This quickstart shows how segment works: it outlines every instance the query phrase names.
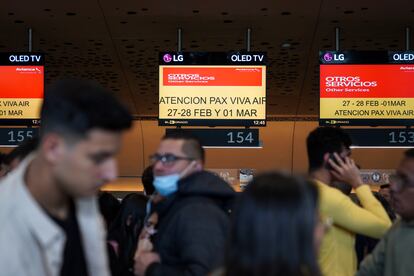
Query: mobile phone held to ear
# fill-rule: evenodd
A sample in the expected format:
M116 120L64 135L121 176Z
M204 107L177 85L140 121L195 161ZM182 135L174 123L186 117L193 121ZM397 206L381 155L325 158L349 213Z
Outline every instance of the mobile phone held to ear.
M336 159L334 155L334 153L329 153L329 159L333 160L333 162L339 166L340 165ZM334 168L329 164L331 163L327 162L327 166L326 166L328 170L334 170ZM340 158L344 161L345 161L345 157L344 159L338 152L336 152Z

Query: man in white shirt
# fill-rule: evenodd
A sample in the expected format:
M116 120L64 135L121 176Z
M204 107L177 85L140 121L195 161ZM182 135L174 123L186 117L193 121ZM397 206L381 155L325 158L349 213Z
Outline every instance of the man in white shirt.
M46 92L41 112L40 140L36 152L28 157L0 183L0 275L37 276L41 275L54 276L74 275L109 276L109 269L106 253L105 234L99 212L95 195L103 184L114 179L117 175L115 156L120 147L122 132L131 126L131 115L116 99L99 86L93 83L79 80L68 80L59 82Z

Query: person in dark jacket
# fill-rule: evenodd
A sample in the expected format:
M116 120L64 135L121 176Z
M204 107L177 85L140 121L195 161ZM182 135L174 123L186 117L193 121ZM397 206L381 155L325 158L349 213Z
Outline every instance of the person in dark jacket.
M113 276L126 276L133 275L133 259L137 244L139 234L143 226L146 212L147 197L141 194L135 193L130 193L124 197L120 206L120 209L108 232L108 242L110 246L109 251L111 271Z
M394 210L400 217L396 221L392 227L380 241L373 251L361 264L360 269L356 275L359 276L375 276L379 275L386 276L410 276L414 275L414 264L413 259L414 249L414 149L410 149L405 152L404 156L396 170L396 174L390 177L390 184L391 200Z
M164 136L156 153L152 157L154 165L154 185L157 191L164 199L153 206L152 223L156 225L154 231L148 231L148 236L142 234L135 257L135 265L134 270L136 275L204 275L223 264L225 247L230 225L227 209L235 193L231 187L219 177L209 172L203 170L204 164L204 151L197 139L186 132L178 131ZM146 238L150 236L151 242Z

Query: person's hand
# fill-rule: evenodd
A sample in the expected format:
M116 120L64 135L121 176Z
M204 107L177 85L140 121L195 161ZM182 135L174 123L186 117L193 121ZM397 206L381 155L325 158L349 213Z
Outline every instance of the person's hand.
M136 252L135 255L138 255L142 252L148 251L152 251L153 249L153 245L149 238L142 238L144 239L139 239Z
M147 220L144 225L139 236L139 241L143 239L148 239L158 231L155 228L158 222L158 214L155 212L151 214L151 215Z
M137 253L134 258L134 275L137 276L144 276L148 267L153 263L156 262L161 262L160 257L157 253L148 251L140 251L139 254L137 250Z
M158 254L153 252L152 253L153 247L153 245L149 238L141 238L143 239L139 239L136 252L134 258L134 275L139 276L144 276L147 269L149 265L155 262L160 262L160 258Z
M334 177L338 180L349 184L355 189L364 184L361 179L360 172L355 163L354 160L348 157L341 158L337 153L334 153L335 160L329 159L328 158L328 162L333 169L331 172Z

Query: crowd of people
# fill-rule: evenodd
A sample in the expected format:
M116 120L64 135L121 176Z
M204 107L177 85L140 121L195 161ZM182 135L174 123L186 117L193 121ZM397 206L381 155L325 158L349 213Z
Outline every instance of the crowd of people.
M49 276L70 275L124 276L183 275L242 276L246 275L321 276L381 275L392 276L414 275L414 266L411 261L414 251L414 149L407 150L389 183L375 193L362 180L359 169L351 156L351 138L339 128L319 127L309 133L306 143L309 163L309 175L305 178L274 171L256 175L244 191L238 194L221 178L205 169L205 152L198 139L188 132L180 130L169 132L162 138L157 149L151 157L152 165L144 171L142 178L145 194L132 193L120 200L110 193L99 193L100 186L117 178L116 155L121 145L122 133L131 126L132 118L127 109L110 94L95 83L77 80L66 80L57 83L46 91L41 112L41 124L38 138L24 144L2 158L0 192L0 275L45 275Z

